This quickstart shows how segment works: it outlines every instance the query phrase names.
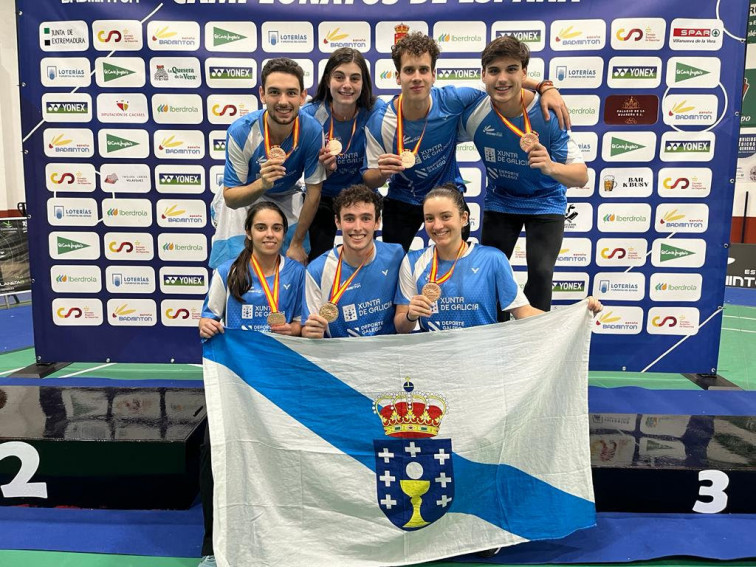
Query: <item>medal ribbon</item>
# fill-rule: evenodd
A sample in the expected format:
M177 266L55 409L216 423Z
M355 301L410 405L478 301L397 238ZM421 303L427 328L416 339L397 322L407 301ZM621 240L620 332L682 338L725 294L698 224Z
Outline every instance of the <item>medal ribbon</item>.
M505 117L501 114L492 102L492 107L500 119L505 125L505 126L519 137L523 137L527 133L532 133L532 127L524 102L524 98L521 92L521 105L525 130L524 132L512 123Z
M352 126L350 137L346 148L338 155L342 155L347 153L351 144L354 134L356 130L356 125L359 112L360 111L356 111ZM331 104L330 111L331 109L330 120L330 124L329 129L328 140L334 139L334 127L333 110Z
M403 94L400 93L397 104L397 152L400 156L404 150L405 152L403 137L404 130L402 104ZM420 145L424 136L428 121L428 117L430 109L430 104L428 110L426 113L424 126L420 136L417 142L411 152L415 155L417 155Z
M267 300L272 312L278 312L279 286L279 276L280 254L277 258L275 272L274 285L272 293L265 276L256 258L255 258L253 254L251 258L254 271L258 278L264 291Z
M354 273L341 285L339 283L341 279L343 250L343 245L340 252L330 296L330 303L336 305L348 287L364 265L366 260L364 260Z
M432 283L441 284L448 280L453 274L458 259L460 258L465 247L465 242L462 241L456 257L449 271L440 278L436 279L438 267L438 255L437 248L434 246L434 250L429 280Z
M269 154L271 147L270 142L270 138L267 120L267 109L263 117L264 143L265 155L267 159L271 159ZM300 133L299 122L299 115L295 119L293 127L293 142L292 149L286 155L286 160L297 147Z

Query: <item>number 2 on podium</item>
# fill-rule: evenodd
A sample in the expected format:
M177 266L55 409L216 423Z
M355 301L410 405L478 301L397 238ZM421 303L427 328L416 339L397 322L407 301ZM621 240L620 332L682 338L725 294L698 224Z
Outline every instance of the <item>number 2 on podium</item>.
M31 497L40 498L47 498L47 482L29 482L39 467L40 458L36 449L30 444L17 441L11 441L0 444L0 461L8 457L14 456L20 459L21 466L17 474L10 483L0 486L0 491L5 498Z

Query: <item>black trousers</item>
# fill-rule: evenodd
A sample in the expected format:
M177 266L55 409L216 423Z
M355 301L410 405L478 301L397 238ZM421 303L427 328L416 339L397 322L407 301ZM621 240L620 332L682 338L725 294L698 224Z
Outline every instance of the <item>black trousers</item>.
M399 243L403 248L406 253L409 249L411 244L423 224L424 218L422 205L415 205L388 198L384 198L383 215L382 236L383 242L392 243Z
M311 249L308 257L308 261L312 261L319 256L333 247L337 229L335 222L335 214L333 208L333 197L321 196L317 211L308 230Z
M481 240L482 244L496 247L510 258L519 235L524 226L527 240L526 255L528 277L524 292L531 305L544 311L549 311L551 305L554 267L562 244L564 229L564 216L556 214L546 215L522 215L485 211L484 214Z
M212 475L211 460L211 454L209 434L209 424L206 424L204 439L203 443L200 449L200 462L199 481L204 523L204 533L201 554L203 556L214 555L213 546L213 495L214 483Z

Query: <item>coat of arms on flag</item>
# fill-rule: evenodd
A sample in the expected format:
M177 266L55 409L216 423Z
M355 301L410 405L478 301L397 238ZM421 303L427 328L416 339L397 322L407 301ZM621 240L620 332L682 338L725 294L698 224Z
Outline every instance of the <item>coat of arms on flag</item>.
M415 392L413 383L408 378L401 392L383 395L374 402L374 410L381 419L387 439L379 439L374 441L378 501L381 509L395 526L405 530L417 530L429 525L448 512L454 496L452 449L451 439L435 439L447 408L446 402L440 395Z

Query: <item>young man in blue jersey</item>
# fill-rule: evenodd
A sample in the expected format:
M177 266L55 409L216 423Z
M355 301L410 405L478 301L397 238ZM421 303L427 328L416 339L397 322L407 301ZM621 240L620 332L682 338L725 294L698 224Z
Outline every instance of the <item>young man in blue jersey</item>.
M382 233L384 242L398 242L407 252L423 220L422 205L424 196L434 187L450 182L455 183L461 192L465 187L456 162L457 122L464 111L487 95L475 88L448 86L434 89L436 62L441 51L434 39L416 31L400 39L392 48L392 56L397 72L397 82L401 87L401 95L383 108L373 113L366 127L367 148L363 176L366 185L374 189L390 182L385 206ZM562 121L562 115L569 121L569 115L558 92L552 89L547 97ZM530 86L537 86L535 81L530 81Z
M267 108L250 113L236 120L228 129L223 193L214 199L213 210L217 227L209 264L213 269L226 260L236 258L243 248L245 237L243 227L247 207L261 198L275 202L285 213L290 226L284 246L287 257L306 264L305 238L318 206L325 171L317 158L323 143L322 127L313 117L298 112L306 97L303 69L288 57L269 60L262 70L259 94L261 101ZM303 175L306 189L304 196L298 181Z
M482 54L482 76L488 96L466 111L461 118L461 138L473 140L486 167L487 181L481 243L501 249L509 259L523 226L526 232L528 277L524 291L531 305L544 311L550 310L554 266L562 243L567 187L582 186L587 182L587 170L580 151L567 132L560 129L555 120L545 121L537 106L538 94L522 88L527 76L529 53L527 45L510 36L502 36L489 43Z
M364 185L354 185L344 190L335 197L333 203L336 225L342 232L343 244L323 254L308 265L306 274L302 318L302 336L309 338L367 336L395 333L394 322L394 301L399 269L404 253L401 246L374 240L374 234L381 221L382 197Z

